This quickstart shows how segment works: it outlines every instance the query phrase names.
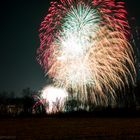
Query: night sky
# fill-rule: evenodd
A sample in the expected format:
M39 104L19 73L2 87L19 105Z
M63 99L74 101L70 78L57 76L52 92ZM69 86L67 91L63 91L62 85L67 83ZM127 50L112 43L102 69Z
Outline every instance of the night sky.
M19 94L23 88L29 87L36 90L41 89L47 82L47 78L45 78L43 71L38 63L37 64L36 57L36 51L39 46L39 42L38 31L40 23L43 19L46 14L47 14L47 11L50 1L51 0L1 0L0 5L0 92L5 91L14 91ZM140 25L140 0L127 0L126 2L127 10L129 14L129 16L135 17L136 19L136 23L139 27Z

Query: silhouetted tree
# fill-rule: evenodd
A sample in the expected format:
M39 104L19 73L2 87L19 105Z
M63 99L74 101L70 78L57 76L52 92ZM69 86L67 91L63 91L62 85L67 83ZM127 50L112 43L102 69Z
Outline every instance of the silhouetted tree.
M28 87L28 88L23 89L21 93L22 97L22 101L24 109L24 114L31 114L32 112L32 107L34 103L33 94L36 92L32 90Z

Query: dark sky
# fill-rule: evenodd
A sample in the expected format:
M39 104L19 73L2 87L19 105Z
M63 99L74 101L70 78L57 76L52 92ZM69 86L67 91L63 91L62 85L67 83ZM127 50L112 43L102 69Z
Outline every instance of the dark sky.
M38 63L37 64L36 57L36 50L39 46L38 30L40 23L43 19L46 14L47 14L47 10L50 2L50 0L1 0L0 5L0 92L5 90L6 91L14 91L20 93L20 91L24 88L29 87L32 89L39 89L46 84L47 80L48 79L44 77L44 75L43 71ZM132 16L136 17L136 21L139 26L140 24L140 0L127 0L126 2L128 11L130 16Z

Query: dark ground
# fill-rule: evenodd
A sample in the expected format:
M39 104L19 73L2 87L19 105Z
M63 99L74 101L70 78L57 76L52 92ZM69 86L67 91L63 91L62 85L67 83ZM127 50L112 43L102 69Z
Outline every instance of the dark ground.
M86 116L82 117L50 117L44 116L46 117L27 117L21 118L23 117L13 118L1 118L0 121L0 140L4 140L2 139L9 140L16 140L14 139L23 140L51 140L49 139L58 140L76 140L74 139L83 140L99 140L97 139L106 140L114 139L119 140L119 139L126 140L124 139L131 140L140 140L140 117L90 117Z

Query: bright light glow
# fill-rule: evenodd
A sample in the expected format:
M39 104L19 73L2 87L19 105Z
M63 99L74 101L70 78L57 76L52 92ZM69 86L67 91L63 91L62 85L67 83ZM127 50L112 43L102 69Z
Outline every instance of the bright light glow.
M68 94L65 89L53 87L54 86L46 86L46 87L42 89L40 97L41 100L43 100L43 104L47 104L46 107L46 112L49 113L55 113L59 111L63 111L64 109L64 103L68 96Z

